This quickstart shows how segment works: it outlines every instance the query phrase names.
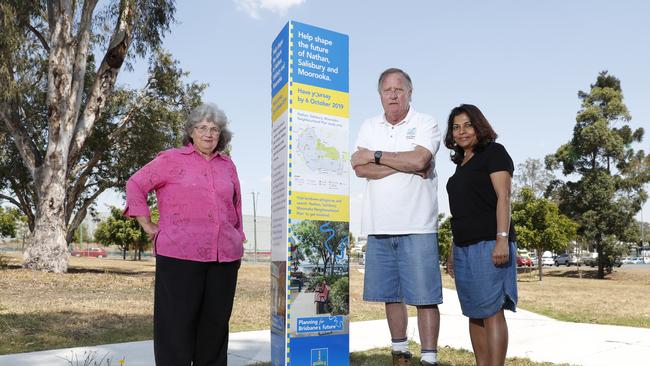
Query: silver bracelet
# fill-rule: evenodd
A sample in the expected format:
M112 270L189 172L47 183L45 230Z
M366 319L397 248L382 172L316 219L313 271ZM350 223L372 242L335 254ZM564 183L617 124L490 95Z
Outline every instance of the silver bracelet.
M509 233L507 232L497 232L496 235L498 237L503 237L507 238L509 237Z

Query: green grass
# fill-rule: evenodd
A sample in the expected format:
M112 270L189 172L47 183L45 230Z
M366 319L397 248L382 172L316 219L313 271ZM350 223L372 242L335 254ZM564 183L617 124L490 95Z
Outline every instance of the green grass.
M55 274L30 271L19 268L20 255L8 255L9 267L0 271L0 354L143 340L152 339L153 287L154 261L135 262L116 259L71 258L69 274ZM650 270L638 269L632 270L618 269L606 280L595 280L593 271L554 267L545 269L544 281L537 280L536 273L522 273L519 277L519 307L561 320L591 323L650 327L650 296L643 296L650 287ZM270 270L268 263L244 263L240 270L233 314L231 321L231 332L269 329ZM352 321L381 319L385 317L383 305L361 301L363 277L353 265L350 275L350 312ZM351 365L384 365L389 363L390 353L386 348L352 354ZM467 351L442 348L439 357L450 365L474 365L473 355ZM544 365L525 360L513 359L508 361L507 365ZM443 285L448 288L454 288L452 280L444 274ZM412 308L409 315L415 315Z
M390 348L380 348L361 352L354 352L350 354L350 366L381 366L390 365L392 361ZM447 347L443 347L439 349L438 360L439 366L470 366L475 365L475 361L473 353L467 350L461 349L455 349ZM534 362L528 359L518 358L508 358L505 365L512 366L542 366L559 365L551 363L542 363ZM410 341L410 349L414 356L411 362L411 366L419 366L419 345ZM259 363L255 366L270 366L270 363ZM560 364L564 366L569 364Z

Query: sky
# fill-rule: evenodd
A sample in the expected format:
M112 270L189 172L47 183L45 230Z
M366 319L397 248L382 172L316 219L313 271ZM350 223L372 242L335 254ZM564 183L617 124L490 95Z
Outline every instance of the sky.
M447 117L452 108L462 103L475 104L483 111L512 157L516 166L529 158L542 159L570 140L580 104L578 90L588 91L600 71L606 70L620 79L626 104L633 118L630 124L633 128L644 127L646 134L644 141L635 147L650 152L650 24L650 1L549 0L545 1L435 1L243 0L201 1L177 1L177 21L163 43L190 75L188 79L210 84L204 94L204 101L216 103L229 117L234 134L232 156L238 170L242 188L244 215L253 213L252 192L258 192L257 215L270 216L271 77L270 72L271 43L287 21L293 20L349 35L350 127L350 150L363 120L382 112L376 85L378 75L387 67L400 67L410 74L414 85L412 105L417 111L434 115L444 134ZM442 145L436 157L439 211L448 215L449 210L445 184L454 171L447 149ZM352 174L350 180L350 231L358 234L363 181ZM136 65L134 72L120 74L117 82L135 87L142 86L146 77L145 67ZM106 204L123 205L118 193L102 195L98 209L105 210ZM650 221L650 203L645 202L643 221Z

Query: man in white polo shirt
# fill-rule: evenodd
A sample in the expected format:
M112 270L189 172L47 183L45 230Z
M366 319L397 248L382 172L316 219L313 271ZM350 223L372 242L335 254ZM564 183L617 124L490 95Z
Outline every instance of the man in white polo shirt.
M406 335L408 317L406 304L417 306L418 326L422 350L421 366L437 365L437 344L440 317L437 305L443 302L437 239L437 180L434 157L439 147L441 135L436 122L431 116L416 112L410 105L413 85L408 74L401 69L392 68L384 71L379 77L378 88L384 113L365 121L361 127L356 145L358 150L352 155L351 162L357 176L366 179L362 213L362 234L368 235L364 284L364 301L385 302L386 314L392 340L393 365L409 365L411 356Z

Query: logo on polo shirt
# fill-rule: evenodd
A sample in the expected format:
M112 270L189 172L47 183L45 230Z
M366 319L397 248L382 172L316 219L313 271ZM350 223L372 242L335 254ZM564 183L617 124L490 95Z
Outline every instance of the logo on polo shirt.
M408 129L406 134L406 138L407 140L411 140L415 138L416 132L416 127L414 127L409 129Z

